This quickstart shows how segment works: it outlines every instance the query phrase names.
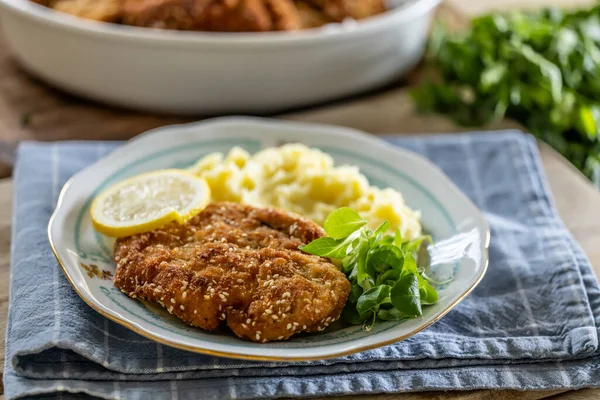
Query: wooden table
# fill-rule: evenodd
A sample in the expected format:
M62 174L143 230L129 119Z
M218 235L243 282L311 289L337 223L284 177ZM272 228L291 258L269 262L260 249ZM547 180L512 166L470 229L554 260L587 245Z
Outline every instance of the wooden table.
M10 58L0 36L0 176L9 176L12 159L12 149L17 141L26 139L43 140L82 139L126 139L153 127L192 120L188 118L151 115L102 106L70 96L52 89L23 73ZM386 91L282 116L287 119L337 124L360 129L374 134L400 133L454 132L463 130L441 117L416 115L404 87L397 87ZM541 149L544 165L560 214L568 228L582 245L595 268L596 274L600 276L600 248L596 245L600 239L600 196L580 173L558 154L542 144ZM371 399L418 400L428 399L443 400L455 399L466 400L556 399L590 400L600 398L600 390L586 390L566 392L562 390L540 392L502 391L481 391L367 396ZM12 182L7 178L0 180L0 340L4 340L8 300ZM475 0L448 0L441 10L444 19L457 27L464 26L466 16L487 11L491 8L505 9L524 5L516 0L501 0L494 2ZM567 5L589 4L594 0L529 0L525 5L529 7L552 4ZM489 127L490 129L519 128L516 124L504 121ZM346 400L361 400L368 397L351 396L340 398ZM0 343L0 357L4 359L4 343ZM406 80L411 83L415 78L414 74Z

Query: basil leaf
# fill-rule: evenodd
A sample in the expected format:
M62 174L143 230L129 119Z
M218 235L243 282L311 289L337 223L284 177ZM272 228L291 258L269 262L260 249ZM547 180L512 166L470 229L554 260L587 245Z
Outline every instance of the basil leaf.
M390 293L391 287L386 285L380 285L370 289L362 294L358 300L356 306L358 313L362 315L379 307L380 304L388 297Z
M360 216L357 212L347 207L343 207L336 210L329 214L324 223L324 229L329 236L335 239L345 238L367 224L367 221Z
M409 316L418 316L422 315L422 310L419 291L419 286L417 277L413 275L405 275L399 279L397 283L392 288L390 294L390 299L394 307L399 311Z
M299 249L306 253L335 259L341 259L345 257L347 253L346 252L350 243L342 239L335 239L331 237L323 237L318 239L317 239L306 245L299 246Z

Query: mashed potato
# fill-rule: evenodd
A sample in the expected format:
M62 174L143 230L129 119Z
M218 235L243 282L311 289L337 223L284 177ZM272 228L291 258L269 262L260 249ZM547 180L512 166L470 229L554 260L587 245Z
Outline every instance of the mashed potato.
M349 207L355 210L368 221L368 225L374 229L383 221L389 220L392 232L399 228L406 239L413 239L421 234L421 226L419 220L419 213L409 208L399 192L391 188L383 189L371 186L365 176L354 166L335 166L331 156L316 149L312 149L300 144L289 144L279 147L265 149L252 156L241 148L233 148L226 156L222 153L211 153L200 160L191 168L192 172L206 179L211 189L213 201L235 201L257 206L273 206L302 215L322 225L329 213L340 207Z

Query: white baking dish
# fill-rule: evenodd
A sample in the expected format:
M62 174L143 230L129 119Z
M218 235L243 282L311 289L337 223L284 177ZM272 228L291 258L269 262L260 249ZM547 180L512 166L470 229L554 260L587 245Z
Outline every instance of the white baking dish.
M354 24L295 32L243 33L215 33L156 30L89 21L50 10L26 0L0 0L0 19L7 41L15 56L27 70L58 87L85 97L125 107L172 113L205 114L240 112L272 112L337 98L390 82L416 65L422 57L430 23L439 0L417 0L399 5L389 12Z

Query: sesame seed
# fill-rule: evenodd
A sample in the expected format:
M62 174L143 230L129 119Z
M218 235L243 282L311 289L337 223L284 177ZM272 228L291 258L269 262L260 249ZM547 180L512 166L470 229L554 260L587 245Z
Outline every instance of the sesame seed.
M267 275L266 279L269 280L271 279L271 276L269 275Z
M326 317L328 318L324 321L328 322L331 321L332 318L331 317Z
M227 292L223 292L224 297L225 296L229 296L229 293Z
M168 310L170 314L171 312L172 314L173 308L173 306L170 306Z
M241 324L244 329L247 329L249 327L245 324L243 323Z
M186 298L187 296L187 291L184 291L182 294L182 298Z
M175 304L176 302L174 298L172 298L170 299L171 303Z
M282 340L284 337L285 336L280 336L279 335L278 340Z
M290 323L288 323L286 328L289 330L292 328L292 324Z
M184 305L180 305L180 309L183 310L185 310L185 306Z
M251 319L249 317L246 321L246 324L250 324L251 323Z
M272 314L272 310L270 309L268 309L264 311L266 312L264 313L268 314Z
M197 314L197 310L194 310L194 314Z
M277 315L273 315L270 317L274 320L278 320L278 316Z
M293 322L294 327L300 326L299 325L299 323L297 322Z
M224 302L226 299L226 298L223 294L219 294L219 296Z
M226 315L227 314L223 313L222 312L221 317L223 320L226 319Z
M265 343L267 342L267 341L266 337L265 339L264 339L260 342Z
M305 325L303 325L302 329L305 330L307 329L307 326Z
M252 324L253 328L255 325L255 321L253 321Z
M240 279L236 279L238 280L235 282L240 283L244 283L244 280Z
M291 296L290 292L285 292L284 294L283 292L282 298L290 297Z
M258 332L255 337L256 337L256 340L260 340L260 335Z
M204 299L209 299L212 298L208 295L204 295Z

